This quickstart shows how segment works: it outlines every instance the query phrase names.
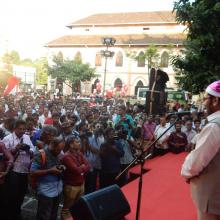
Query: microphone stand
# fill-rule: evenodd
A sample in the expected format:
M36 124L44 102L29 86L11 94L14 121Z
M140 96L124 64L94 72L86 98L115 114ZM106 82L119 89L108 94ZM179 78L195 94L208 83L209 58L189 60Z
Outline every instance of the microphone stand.
M142 148L142 151L140 155L136 156L136 158L122 171L121 171L115 179L118 180L124 173L128 171L129 168L139 160L140 160L141 164L140 177L139 176L138 194L137 202L136 213L136 220L139 220L140 214L141 198L142 192L142 188L144 168L145 160L149 158L149 157L153 155L151 153L145 156L146 150L145 152ZM148 149L149 149L166 133L172 128L179 119L178 117L177 117L174 122L174 123L169 126L158 138L151 143Z

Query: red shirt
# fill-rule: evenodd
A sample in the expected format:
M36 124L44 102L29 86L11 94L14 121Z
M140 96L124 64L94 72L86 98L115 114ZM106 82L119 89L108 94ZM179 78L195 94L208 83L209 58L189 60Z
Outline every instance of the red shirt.
M73 186L79 186L83 184L84 182L84 176L87 171L89 171L90 167L88 162L81 152L73 153L72 153L69 151L67 151L63 157L62 160L62 164L66 166L66 170L64 172L64 184L70 185ZM81 165L85 164L84 165L84 166Z

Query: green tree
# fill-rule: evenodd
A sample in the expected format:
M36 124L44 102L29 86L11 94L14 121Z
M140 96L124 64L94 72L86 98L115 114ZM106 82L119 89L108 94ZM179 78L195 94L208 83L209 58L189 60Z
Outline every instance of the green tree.
M20 56L18 52L13 50L11 52L7 53L4 54L1 59L4 63L11 64L19 64L20 62Z
M143 53L139 53L138 55L138 51L134 50L130 50L126 51L126 55L129 57L138 61L142 61L146 64L148 69L147 68L148 75L149 77L150 69L153 67L157 68L160 65L159 60L160 56L158 50L156 46L152 44L153 45L151 45L145 49Z
M54 78L56 78L63 82L67 85L71 87L73 91L80 92L80 83L82 80L82 82L90 80L94 77L96 76L94 68L91 68L89 64L85 64L79 59L69 60L71 59L64 59L60 56L54 56L53 59L54 64L52 66L48 66L48 73Z
M173 57L172 62L177 74L176 78L179 86L186 90L190 91L194 93L198 93L204 90L207 85L215 80L220 78L220 8L220 4L219 0L196 0L193 2L189 0L180 0L174 3L174 10L176 13L176 18L177 22L186 26L187 36L184 42L184 48L181 54Z

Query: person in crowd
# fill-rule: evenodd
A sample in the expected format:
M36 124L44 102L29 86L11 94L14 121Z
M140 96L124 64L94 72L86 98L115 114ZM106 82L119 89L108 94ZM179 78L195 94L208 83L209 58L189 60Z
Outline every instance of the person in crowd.
M7 213L6 211L10 205L10 203L7 203L7 185L5 182L5 178L8 173L10 170L12 168L14 159L10 151L5 147L4 143L0 142L0 219L7 219Z
M26 130L25 134L27 134L30 138L32 142L32 140L33 136L36 131L37 133L37 130L34 126L35 123L33 118L31 117L27 117L25 121L26 121Z
M220 220L220 196L219 192L220 178L220 134L219 136L220 130L220 80L214 82L207 87L205 96L203 104L205 105L208 115L207 119L208 123L202 130L199 135L196 144L195 149L189 153L184 162L182 166L181 174L186 180L190 185L192 197L197 209L198 216L198 220Z
M167 123L168 128L169 127L172 125L174 125L170 128L169 132L170 130L170 133L175 131L175 125L176 117L175 116L171 116ZM182 127L182 122L181 125Z
M32 114L32 118L34 119L34 127L37 129L41 129L42 127L40 123L39 122L39 114L36 112Z
M184 103L183 105L182 103L178 109L178 112L182 112L185 111Z
M42 128L44 124L46 119L50 116L49 111L50 110L46 107L42 108L44 107L41 107L42 111L42 113L39 117L39 123L41 126Z
M155 114L154 121L158 127L159 124L160 126L160 115L157 114L156 116Z
M73 114L69 114L67 118L67 120L71 122L72 127L75 128L75 126L77 122L78 119L76 115L72 113Z
M135 126L132 116L130 114L126 114L126 107L124 105L120 105L118 108L118 114L115 120L115 125L114 125L115 127L119 125L122 125L127 132L128 132L128 137L130 137L133 129L135 128Z
M72 136L72 132L73 128L72 123L70 121L66 121L61 124L62 131L62 135L61 133L62 138L66 141L68 138L68 137Z
M167 153L168 151L168 143L167 143L170 133L169 129L159 140L155 143L154 152L153 151L154 156L160 155L161 156ZM160 125L157 126L154 133L155 139L159 138L168 128L167 124L166 123L166 117L164 116L163 115L160 119Z
M123 149L124 153L123 157L120 158L121 170L122 171L132 162L134 158L133 155L130 143L128 142L127 137L128 134L126 130L123 129L123 127L119 127L117 131L118 142L119 142ZM128 171L127 171L123 174L121 175L118 182L120 187L128 183L128 179L129 179L128 175Z
M100 184L100 182L98 182L100 179L101 162L100 153L100 146L105 142L104 133L104 128L102 124L103 123L97 122L96 121L94 129L93 134L90 138L89 136L89 143L92 147L96 149L97 153L93 156L95 156L95 160L93 162L93 168L94 180L94 184L92 184L92 188L94 189L95 188L96 190L96 184L97 182L99 186Z
M142 133L144 149L146 151L151 144L154 140L154 133L156 128L156 124L153 120L153 116L151 115L149 115L146 120L142 127Z
M181 106L181 105L178 100L175 100L173 107L173 110L177 112L178 110Z
M32 143L29 136L25 134L26 128L26 122L22 120L16 120L13 133L5 137L2 141L5 144L6 148L10 150L14 157L14 164L13 168L9 174L7 180L8 188L7 186L8 192L7 191L10 204L11 210L10 215L10 219L14 219L18 220L22 217L20 216L21 212L21 206L23 202L25 194L26 194L28 185L28 178L29 168L31 161L35 148Z
M36 151L38 149L47 148L49 145L52 139L57 136L57 129L54 127L50 125L46 125L41 129L39 130L35 133L34 134L32 139L32 143L37 147Z
M62 130L59 119L60 119L60 113L59 113L56 111L52 113L52 117L50 118L51 117L46 118L44 124L46 124L51 125L57 129L57 135L59 136L62 132Z
M31 176L37 177L37 195L38 199L37 216L36 220L56 220L57 218L58 208L61 201L61 196L63 189L63 185L62 174L64 170L59 160L59 156L64 147L65 144L62 138L55 137L49 144L48 148L44 149L45 155L45 161L43 165L43 160L41 153L36 154L32 163L31 168Z
M89 141L89 137L85 134L84 134L80 136L81 142L81 151L82 151L90 166L90 170L85 174L85 194L91 193L92 192L96 190L97 184L97 178L96 171L94 170L96 163L97 158L97 154L99 154L99 150L90 145Z
M193 131L192 125L192 121L191 120L187 120L185 124L186 130L183 132L186 134L187 138L188 146L187 144L186 150L189 151L190 151L192 146L191 147L191 142L193 138L197 133L194 129Z
M205 109L204 109L201 119L201 128L205 127L208 122L207 116L208 116L207 110Z
M28 105L25 110L25 112L22 117L23 120L26 120L29 116L29 118L32 117L33 110L32 109L31 105Z
M168 139L169 150L173 153L177 154L182 152L185 151L185 150L187 146L187 139L186 134L181 131L181 122L176 122L175 125L175 131L171 133Z
M194 129L198 135L199 132L200 134L201 128L201 121L199 119L195 119L197 120L194 120Z
M8 109L5 113L5 117L7 118L11 118L18 117L18 112L15 110L14 105L12 102L9 102L8 105Z
M4 102L0 100L0 117L1 119L5 118L5 106Z
M100 179L100 187L103 188L107 186L112 185L119 182L114 178L119 174L120 170L120 158L123 157L124 153L122 145L118 141L114 140L115 132L113 128L107 128L105 131L105 141L100 147L101 166Z
M3 121L3 125L2 123L1 127L4 133L4 137L12 133L13 133L14 127L14 126L16 119L14 118L7 118Z
M65 147L67 150L62 159L62 163L65 167L66 168L64 172L64 190L63 197L64 195L63 207L61 213L61 220L67 220L70 216L71 218L70 210L69 210L73 205L84 193L84 191L85 173L89 171L90 167L88 162L87 160L80 151L81 149L80 139L76 136L71 136L67 139L66 143L66 147Z

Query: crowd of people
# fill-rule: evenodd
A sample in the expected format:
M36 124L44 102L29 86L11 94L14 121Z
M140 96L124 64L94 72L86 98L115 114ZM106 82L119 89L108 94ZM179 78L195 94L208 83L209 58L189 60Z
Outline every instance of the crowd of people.
M133 105L123 100L85 100L72 97L61 97L52 100L45 95L38 95L18 97L11 95L0 99L0 196L0 219L21 220L21 206L27 192L35 191L38 199L37 220L53 220L57 219L59 203L62 203L61 220L70 218L70 208L77 202L81 195L93 192L100 188L115 184L122 186L128 183L129 179L128 171L116 180L116 176L138 156L142 153L149 154L153 157L171 152L176 154L185 151L190 152L195 146L198 135L207 122L205 112L199 112L195 106L174 104L172 110L178 112L190 110L191 114L177 114L181 117L172 114L164 115L146 115L144 106L137 104ZM167 129L167 132L153 145L154 140L161 136Z

